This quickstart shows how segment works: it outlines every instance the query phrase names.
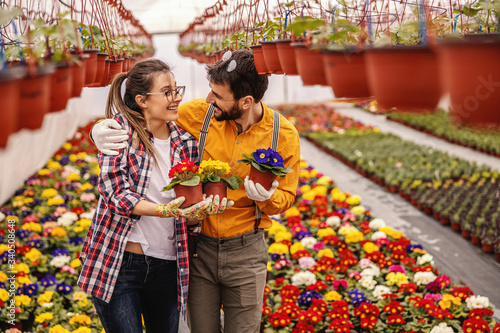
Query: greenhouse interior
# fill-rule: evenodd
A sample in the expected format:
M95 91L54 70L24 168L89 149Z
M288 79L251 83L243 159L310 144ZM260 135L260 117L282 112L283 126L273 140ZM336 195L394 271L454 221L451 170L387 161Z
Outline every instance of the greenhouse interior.
M200 332L329 333L373 332L386 333L500 333L500 0L182 0L5 0L0 2L0 331L8 333Z

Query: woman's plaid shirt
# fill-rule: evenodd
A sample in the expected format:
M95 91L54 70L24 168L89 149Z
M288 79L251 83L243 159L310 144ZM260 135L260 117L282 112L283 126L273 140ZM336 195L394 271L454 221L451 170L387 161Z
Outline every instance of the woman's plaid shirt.
M82 271L77 282L81 289L104 301L110 302L121 265L125 247L133 227L140 217L131 213L138 201L145 198L151 176L153 159L147 155L145 148L138 138L137 134L124 116L118 114L113 118L129 133L128 146L120 150L118 155L112 156L99 153L99 161L100 171L99 186L100 198L80 256L82 264ZM176 231L178 279L178 304L182 314L185 315L188 290L189 269L188 265L187 224L185 219L175 219ZM171 133L171 156L172 166L184 159L195 161L198 155L198 149L196 140L192 135L178 127L173 121L168 123ZM151 143L155 140L149 131Z

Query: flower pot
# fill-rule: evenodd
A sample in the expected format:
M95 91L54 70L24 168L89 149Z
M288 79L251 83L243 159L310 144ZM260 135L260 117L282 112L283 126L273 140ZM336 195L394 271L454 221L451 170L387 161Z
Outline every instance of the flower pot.
M89 55L82 55L80 58L80 64L73 64L72 68L73 72L72 83L72 93L71 97L79 97L81 94L82 89L84 85L86 72L86 59Z
M493 253L494 247L494 245L492 244L482 244L482 248L483 252L488 253Z
M55 66L51 65L39 67L38 66L36 76L27 76L21 80L20 97L18 131L24 128L33 130L41 127L42 125L45 114L49 112L50 106L50 99L51 95L50 91L51 87L51 77L55 70Z
M287 39L282 40L277 40L276 45L281 66L285 74L290 75L298 75L294 48L291 45L291 40Z
M216 195L219 195L219 199L221 200L226 197L227 197L227 183L226 183L222 181L218 182L208 182L203 184L203 192L208 198L211 194L215 198Z
M440 218L440 222L442 225L446 225L450 224L450 221L449 217L447 217L441 216ZM458 226L460 226L459 223Z
M316 85L328 86L326 79L324 71L322 58L321 54L319 50L313 50L308 48L305 43L291 43L294 48L298 72L305 86Z
M364 51L358 52L354 50L333 51L327 50L321 51L325 74L329 87L330 85L336 98L361 98L370 96L366 72Z
M64 110L69 99L72 95L73 88L72 81L72 76L73 70L71 65L65 63L58 65L55 72L51 77L51 82L50 107L49 112L54 112Z
M98 53L97 56L97 62L96 75L95 80L93 86L97 87L101 85L102 78L105 72L105 61L108 54L106 53Z
M500 64L497 60L500 53L500 34L482 34L482 38L466 38L466 40L443 40L438 43L438 57L441 70L443 89L449 93L451 105L450 118L456 126L466 125L481 129L491 127L500 128L500 113L495 111L500 103Z
M466 239L469 239L470 237L470 230L466 230L462 229L461 232L462 237Z
M107 84L111 84L116 74L123 72L122 68L123 64L123 59L118 59L115 61L111 61L109 67L108 81Z
M260 74L268 74L269 72L264 57L262 47L262 45L254 45L250 47L253 53L255 67L259 75Z
M270 73L275 74L284 74L280 61L277 49L276 42L272 41L265 41L261 42L263 54L267 69Z
M457 232L461 232L461 227L459 223L453 222L450 221L450 224L453 231Z
M101 79L100 86L103 87L107 85L108 84L108 80L110 67L111 60L107 59L105 62L105 67L103 73L103 75Z
M199 202L203 200L202 182L201 181L198 185L194 186L177 185L173 187L174 191L175 191L176 197L185 197L185 202L179 207L183 208L188 207Z
M92 86L95 81L97 70L97 56L98 50L96 49L90 49L88 50L84 50L84 53L89 55L89 57L86 61L85 86Z
M496 253L495 254L495 260L498 262L500 262L500 252Z
M22 77L26 75L25 67L15 66L13 67L9 67L4 73L0 73L0 101L2 101L2 110L0 113L0 148L6 147L9 136L17 131L19 118L18 111L19 113L20 93L20 86Z
M470 239L471 239L471 243L476 246L480 245L480 238L477 236L471 236Z
M275 180L276 176L272 173L268 171L264 172L262 172L252 166L251 167L249 177L249 179L253 181L255 183L259 183L268 191L271 187L272 182Z
M385 109L397 108L398 111L409 112L427 113L435 110L441 97L441 90L438 72L437 57L434 52L427 48L415 46L399 46L397 47L371 48L366 50L366 56L367 74L370 92L374 95L380 108Z

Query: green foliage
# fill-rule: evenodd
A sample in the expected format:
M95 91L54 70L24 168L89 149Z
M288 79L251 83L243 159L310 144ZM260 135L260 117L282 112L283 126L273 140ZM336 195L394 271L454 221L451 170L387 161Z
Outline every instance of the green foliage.
M302 18L296 18L293 23L289 24L286 29L287 32L291 32L297 37L307 32L311 32L317 30L321 27L325 25L325 21L324 20L308 16Z

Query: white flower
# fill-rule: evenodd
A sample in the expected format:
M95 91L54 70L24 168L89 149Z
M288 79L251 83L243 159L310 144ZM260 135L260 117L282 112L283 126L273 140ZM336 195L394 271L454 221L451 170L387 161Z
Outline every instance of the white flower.
M443 322L438 325L433 327L430 332L431 333L454 333L454 330L445 323Z
M432 282L437 278L435 274L432 272L416 272L414 276L414 282L418 285L425 285Z
M423 265L427 263L431 264L429 265L434 265L433 256L430 254L425 254L417 258L417 265Z
M379 218L376 218L369 222L369 228L373 230L378 230L386 226L386 224L383 220Z
M80 218L83 219L87 219L92 220L95 212L95 209L89 212L85 212L81 214L80 213Z
M372 276L363 276L359 281L362 286L367 289L370 290L374 289L377 284L377 283L373 278Z
M331 227L336 228L340 226L341 221L340 217L336 216L332 216L327 218L326 223Z
M306 271L313 267L315 264L316 266L316 261L311 257L302 257L298 259L299 264L301 269Z
M374 265L367 268L360 272L360 275L363 276L374 276L378 277L380 275L380 271L379 267Z
M75 222L78 218L78 215L75 213L71 212L67 212L65 213L57 219L57 225L62 226L69 226Z
M69 256L65 255L60 255L55 257L50 261L50 265L60 268L62 267L69 262L71 258Z
M470 310L480 308L485 308L489 307L489 300L487 297L476 295L467 298L466 301L467 306Z
M378 231L374 233L373 233L371 237L371 240L375 241L376 240L382 238L387 238L387 236L384 232Z
M302 245L306 248L311 249L313 248L314 244L318 243L317 242L316 238L312 237L304 237L301 241Z
M292 277L292 284L295 286L307 285L306 286L316 283L316 277L314 273L307 271L303 272L300 272L296 274Z
M80 170L70 165L66 165L63 167L63 171L61 174L62 177L66 178L71 174L80 174Z
M0 213L0 221L3 221L5 219L6 215L1 212Z
M360 268L364 269L373 265L375 264L369 259L365 258L364 258L360 260L358 266L359 264Z
M373 295L379 299L384 299L383 296L383 295L387 294L391 294L391 291L389 287L382 285L377 285L374 290L373 293Z
M53 306L53 302L45 302L47 303L43 303L42 306L43 307L49 308Z

